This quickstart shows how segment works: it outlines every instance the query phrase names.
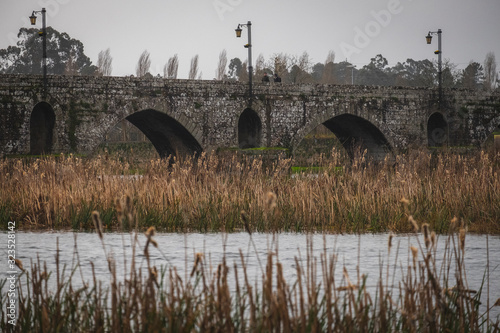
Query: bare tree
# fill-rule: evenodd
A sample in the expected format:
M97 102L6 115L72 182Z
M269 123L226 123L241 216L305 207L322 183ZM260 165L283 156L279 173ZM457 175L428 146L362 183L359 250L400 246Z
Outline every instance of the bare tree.
M321 79L321 83L330 84L331 84L335 83L335 79L334 66L335 55L334 51L330 50L327 56L325 61L325 65Z
M298 63L298 67L300 68L301 72L300 78L300 82L312 82L311 70L312 68L312 62L309 55L305 50L302 55L300 57Z
M218 80L222 80L224 79L226 75L227 57L227 53L225 49L219 54L219 61L218 66L216 72L216 79Z
M485 59L484 64L484 84L485 90L489 92L495 89L496 87L497 80L498 76L496 69L496 63L495 56L493 52L488 52Z
M164 77L166 78L173 79L177 79L178 69L179 62L177 54L176 54L168 60L167 64L165 64L164 69Z
M259 79L263 76L265 67L265 59L262 53L260 54L259 54L256 60L255 67L254 72L255 70L255 77L259 78Z
M136 68L136 76L139 77L144 77L147 73L148 75L149 71L151 64L150 55L149 53L146 49L141 55L138 61Z
M293 57L291 63L292 61L292 67L290 71L290 78L291 82L296 83L308 83L313 81L312 76L310 73L312 65L310 58L307 52L305 50L300 57Z
M198 67L198 61L199 57L200 56L196 55L191 59L191 65L188 77L189 79L193 80L197 78L199 68Z
M104 51L100 51L98 55L97 68L98 66L98 73L103 76L110 76L112 72L112 60L113 60L110 54L110 50L109 48Z

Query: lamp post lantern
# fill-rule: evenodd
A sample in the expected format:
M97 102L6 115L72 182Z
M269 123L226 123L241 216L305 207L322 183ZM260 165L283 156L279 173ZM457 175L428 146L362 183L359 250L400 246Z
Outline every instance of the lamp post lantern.
M42 37L42 44L43 52L42 56L43 62L43 80L44 92L44 96L46 96L47 92L47 63L46 40L46 34L47 36L46 27L46 9L44 8L43 7L41 11L33 11L31 16L30 17L29 16L31 25L35 25L36 23L36 14L42 14L42 32L38 34Z
M248 42L244 47L248 49L248 60L249 66L248 64L249 82L249 102L251 107L252 101L252 94L253 96L252 89L253 68L252 65L252 54L251 50L252 46L251 41L251 21L248 21L247 24L238 24L237 30L236 28L235 30L237 39L241 37L242 28L241 30L241 26L246 26L248 31Z
M441 39L442 31L441 29L436 30L438 31L433 32L429 31L427 37L426 35L426 40L427 44L431 44L432 40L432 35L437 34L438 36L438 49L434 53L438 55L438 78L439 100L439 104L441 107L442 99L442 43Z

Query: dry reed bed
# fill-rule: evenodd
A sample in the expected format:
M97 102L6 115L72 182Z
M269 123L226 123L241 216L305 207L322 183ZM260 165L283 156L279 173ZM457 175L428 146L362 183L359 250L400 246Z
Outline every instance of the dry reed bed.
M27 162L23 160L1 160L0 165L0 180L2 187L0 194L0 216L2 221L16 220L23 229L68 228L82 230L91 229L91 211L96 210L101 213L105 229L114 230L118 225L115 214L127 196L132 200L142 228L152 225L163 231L234 231L243 229L239 216L241 211L245 211L254 231L309 231L346 232L385 231L405 232L409 230L406 222L409 215L428 223L438 232L446 232L451 219L455 216L464 221L469 231L500 233L500 198L499 155L490 155L483 152L470 156L447 154L432 155L421 151L399 156L376 165L365 161L363 155L350 163L340 159L339 154L333 151L332 156L324 157L319 161L322 171L317 177L306 174L292 177L289 170L294 161L287 159L278 160L271 166L264 168L260 159L223 159L214 155L203 155L197 160L190 159L172 164L165 160L152 160L143 167L140 175L133 176L132 166L104 156L87 159L70 156L45 158ZM270 208L270 196L274 199Z
M482 292L488 291L489 264L485 272L485 281L480 290L469 290L464 263L466 232L453 219L443 253L437 253L437 238L426 223L422 227L423 235L415 235L409 248L407 262L400 281L394 281L394 273L403 256L398 248L392 247L392 235L389 235L386 266L381 265L379 278L360 275L358 264L357 277L350 277L344 266L342 279L336 273L340 268L335 255L327 252L325 246L320 258L312 256L312 242L309 243L305 261L295 258L296 279L286 281L283 268L275 252L269 252L258 280L251 284L249 277L255 274L247 270L243 252L239 262L228 263L224 257L217 266L213 266L202 253L197 253L191 263L185 263L192 273L183 279L177 272L176 267L157 267L150 264L149 253L159 246L154 238L154 227L148 228L144 246L139 245L137 233L133 237L133 254L129 267L121 274L116 272L115 259L105 244L99 213L93 212L93 218L104 252L102 260L108 260L110 282L96 281L95 271L90 279L81 273L82 287L76 285L80 269L79 262L73 267L60 268L58 250L56 257L56 271L51 273L39 259L25 270L21 262L16 262L22 271L17 287L19 309L16 326L10 325L4 310L0 318L0 328L6 332L198 332L391 332L395 331L414 332L499 332L500 318L490 318L490 310L500 303L481 296ZM135 252L145 255L147 270L135 265ZM9 303L5 285L1 283L0 298L3 305ZM49 280L56 283L54 288L48 288ZM366 286L371 284L376 286L374 291ZM481 301L487 308L480 310ZM409 220L418 228L414 219Z

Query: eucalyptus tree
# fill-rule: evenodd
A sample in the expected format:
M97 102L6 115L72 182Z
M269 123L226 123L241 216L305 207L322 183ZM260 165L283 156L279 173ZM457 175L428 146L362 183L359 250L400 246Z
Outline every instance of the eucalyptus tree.
M97 67L93 65L89 58L84 52L84 47L81 41L72 38L66 33L59 32L51 27L47 27L46 31L47 35L47 43L46 47L47 55L47 73L53 75L61 75L69 72L80 75L92 75L97 71ZM9 46L5 49L0 49L0 72L5 73L28 74L42 74L43 67L42 50L42 39L39 34L39 29L33 28L21 28L17 36L18 40L15 46Z

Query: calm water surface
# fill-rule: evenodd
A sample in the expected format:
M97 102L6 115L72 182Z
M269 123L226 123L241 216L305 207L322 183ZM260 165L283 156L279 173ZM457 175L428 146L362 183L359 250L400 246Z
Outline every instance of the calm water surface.
M240 250L244 256L249 277L255 281L259 281L261 274L259 259L264 269L269 251L274 252L283 266L286 280L292 284L296 279L296 257L305 265L308 248L312 244L312 253L318 260L318 283L321 279L320 255L326 250L328 256L337 255L336 275L340 285L344 265L353 283L357 282L357 265L361 274L367 275L369 288L375 288L382 266L384 277L388 261L391 267L391 276L387 284L392 284L392 272L396 273L394 285L398 284L402 269L405 273L412 260L408 252L409 244L418 246L417 236L413 235L398 235L393 238L393 246L388 256L388 234L343 235L297 234L288 233L274 234L253 234L253 244L247 233L221 234L181 234L161 233L154 236L159 245L158 249L150 247L151 265L168 268L175 266L181 278L187 279L192 269L195 253L203 252L207 268L211 262L214 272L225 254L228 266L232 269L234 263L241 267ZM55 271L55 258L58 241L61 266L66 265L68 270L79 260L85 282L92 279L90 262L94 262L97 278L104 282L111 280L105 253L112 253L117 265L117 272L121 278L129 267L133 255L132 244L133 235L126 233L114 233L104 234L104 248L96 233L50 232L16 232L16 252L26 268L38 258L47 264L48 271ZM465 261L469 289L478 290L485 275L487 263L487 237L483 235L466 235ZM491 305L500 297L500 236L488 236L490 276L489 291ZM136 251L136 264L145 269L146 261L143 250L147 238L139 233ZM437 256L438 264L442 262L447 237L441 235L438 239ZM490 315L497 316L500 312L500 307L496 307ZM79 272L73 283L80 284L82 279ZM7 244L7 234L0 235L3 244ZM486 303L486 286L484 286L482 301ZM2 269L1 279L5 278L5 269ZM234 279L234 273L230 272L229 277ZM418 238L423 245L422 235Z

